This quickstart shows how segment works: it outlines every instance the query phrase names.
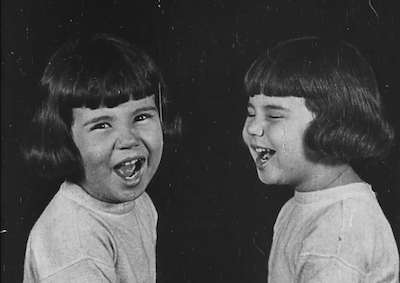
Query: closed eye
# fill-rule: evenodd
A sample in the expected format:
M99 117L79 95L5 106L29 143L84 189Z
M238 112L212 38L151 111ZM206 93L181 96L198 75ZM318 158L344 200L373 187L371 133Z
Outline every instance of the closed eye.
M252 108L248 108L247 111L247 117L254 117L255 116L255 112Z
M275 120L276 119L280 119L285 117L281 115L269 115L268 118L271 119Z
M283 111L272 110L268 110L266 113L266 118L270 120L276 120L281 119L286 117L286 113L281 112Z

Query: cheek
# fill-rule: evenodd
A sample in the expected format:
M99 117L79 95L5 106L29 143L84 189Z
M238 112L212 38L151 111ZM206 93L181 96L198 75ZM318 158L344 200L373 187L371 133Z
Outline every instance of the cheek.
M151 150L153 155L160 156L162 154L163 150L163 139L161 138L156 138L158 139L153 139L151 143Z
M247 131L248 124L247 121L246 121L243 126L242 131L242 135L243 141L247 144L249 143L250 137Z
M157 156L162 154L164 142L163 141L162 127L155 127L154 129L147 131L144 132L142 136L143 142L144 140L147 145L148 149L151 151L152 155L153 155Z
M82 152L81 150L81 155L83 163L87 171L89 169L92 170L98 167L105 162L106 158L104 152L94 149L96 148L92 148L89 150L85 150Z
M296 156L303 153L303 131L301 128L291 127L284 127L284 129L281 135L280 141L282 150L288 153L290 152L291 155Z
M101 144L94 143L90 141L86 140L79 140L75 141L75 145L76 144L79 151L85 168L87 169L95 167L102 163L107 159L107 155L109 151L103 146L101 146Z
M147 146L149 153L149 164L153 174L156 172L160 164L162 158L163 150L163 142L162 135L156 137L155 138L154 136L150 143L149 142Z

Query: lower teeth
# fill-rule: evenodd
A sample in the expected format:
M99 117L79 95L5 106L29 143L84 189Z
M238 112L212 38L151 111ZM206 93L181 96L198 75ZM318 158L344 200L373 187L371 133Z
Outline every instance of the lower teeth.
M259 155L259 160L264 163L265 162L266 162L271 158L274 153L273 151L266 151L264 152Z
M263 162L265 162L269 160L269 157L266 155L264 155L260 157L260 161Z

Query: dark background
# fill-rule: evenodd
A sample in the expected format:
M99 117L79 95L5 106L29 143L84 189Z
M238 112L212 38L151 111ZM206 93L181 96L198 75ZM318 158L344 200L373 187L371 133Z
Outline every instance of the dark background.
M2 282L21 282L26 241L30 229L58 188L58 184L37 179L22 162L18 148L23 129L31 118L39 79L50 56L67 39L95 32L108 32L122 37L146 50L161 67L184 123L184 136L177 149L166 149L160 168L148 189L159 212L158 241L157 250L158 282L265 282L273 224L282 205L293 193L287 188L265 186L258 180L253 163L240 138L247 98L243 94L242 81L247 68L266 48L289 38L310 35L336 35L355 44L368 59L376 72L380 90L388 109L390 120L399 133L399 71L400 8L396 1L340 0L299 1L287 0L246 1L240 0L197 1L179 0L124 0L102 1L74 0L64 1L42 0L1 0L1 42L2 50L1 91L1 258ZM372 184L382 207L393 228L399 245L400 231L400 167L399 134L397 144L386 163L357 168L362 177Z

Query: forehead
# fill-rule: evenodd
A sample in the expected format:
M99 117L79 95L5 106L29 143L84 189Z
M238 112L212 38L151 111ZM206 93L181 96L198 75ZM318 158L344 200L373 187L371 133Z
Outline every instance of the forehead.
M267 108L276 109L283 109L281 110L292 112L308 110L305 104L305 100L303 97L285 96L287 97L275 96L268 96L261 94L257 94L249 98L248 106L254 108L269 109Z

